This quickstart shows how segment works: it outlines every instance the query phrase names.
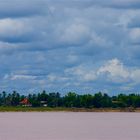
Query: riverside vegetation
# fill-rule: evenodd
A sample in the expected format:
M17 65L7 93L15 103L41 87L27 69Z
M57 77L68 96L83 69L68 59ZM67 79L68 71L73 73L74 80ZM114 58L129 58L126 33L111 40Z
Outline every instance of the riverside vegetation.
M70 92L63 96L59 93L48 93L45 91L35 94L22 95L15 91L11 93L6 93L4 90L0 95L0 111L139 111L140 105L140 95L138 94L128 94L130 95L123 94L119 94L115 96L109 96L108 94L99 92L99 93L92 94L88 94L80 95L73 92ZM24 106L20 103L25 99L28 99L28 101L31 106ZM46 102L46 106L43 106L42 102Z

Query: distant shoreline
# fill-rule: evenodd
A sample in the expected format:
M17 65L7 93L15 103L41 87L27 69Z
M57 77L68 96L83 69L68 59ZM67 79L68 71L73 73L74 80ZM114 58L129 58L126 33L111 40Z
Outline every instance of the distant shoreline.
M0 107L0 112L140 112L140 108L68 108L58 107L54 108L48 107Z

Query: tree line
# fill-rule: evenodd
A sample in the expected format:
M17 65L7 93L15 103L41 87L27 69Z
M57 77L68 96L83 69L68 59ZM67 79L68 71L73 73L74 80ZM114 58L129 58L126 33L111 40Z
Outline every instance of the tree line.
M128 94L130 95L124 94L120 94L113 96L109 96L108 94L99 92L94 94L88 94L80 95L76 93L72 92L67 93L67 94L62 96L61 94L57 92L58 93L52 92L54 93L48 93L45 91L35 94L22 95L15 91L14 91L11 93L6 93L4 90L1 94L0 92L0 106L20 106L22 101L26 98L32 106L33 107L38 107L42 106L41 102L46 102L48 107L62 107L73 108L71 107L78 108L119 108L132 107L136 108L140 107L140 95L138 94Z

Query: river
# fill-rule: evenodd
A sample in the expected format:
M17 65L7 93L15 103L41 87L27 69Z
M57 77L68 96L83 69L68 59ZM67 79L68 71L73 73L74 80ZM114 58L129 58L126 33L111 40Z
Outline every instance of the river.
M67 112L42 112L21 113L23 112L15 113L10 113L6 112L8 113L0 113L0 140L140 140L140 113L85 113L79 112L81 113Z

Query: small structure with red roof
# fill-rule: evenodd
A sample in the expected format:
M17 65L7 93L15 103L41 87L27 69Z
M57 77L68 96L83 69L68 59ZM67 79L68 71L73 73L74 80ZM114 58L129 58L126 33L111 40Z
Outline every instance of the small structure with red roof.
M23 106L32 106L29 101L28 98L25 98L19 103Z

